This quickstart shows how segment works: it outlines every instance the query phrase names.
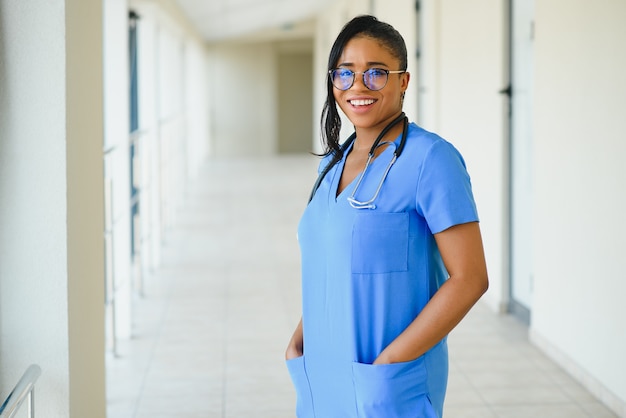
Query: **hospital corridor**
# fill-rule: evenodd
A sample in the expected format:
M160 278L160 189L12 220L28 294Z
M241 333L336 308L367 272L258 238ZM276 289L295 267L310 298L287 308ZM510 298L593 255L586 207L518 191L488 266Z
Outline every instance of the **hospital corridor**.
M353 362L377 371L396 370L395 349L376 348L392 365L388 369L347 355L343 338L362 331L391 335L420 312L433 283L412 280L413 269L436 269L435 281L448 276L432 234L479 220L480 227L446 263L460 300L480 300L449 337L449 381L442 414L446 418L626 418L625 248L626 156L626 0L97 0L0 0L0 418L295 418L297 390L317 396L317 416L341 408L351 414L369 415L340 389L357 387ZM318 173L324 131L337 146L358 130L360 139L379 136L382 148L353 146L364 163L347 165L356 187L340 188L342 211L329 222L303 221L305 313L309 325L328 312L336 316L308 328L309 352L305 366L298 325L302 312L298 226ZM432 414L439 415L443 395L444 345L437 346L439 363L424 355L427 389L398 385ZM343 271L376 276L370 293L398 316L380 314L332 276ZM361 35L336 41L347 23L357 21L369 30L391 24L394 48ZM399 125L377 131L386 115L405 113L408 122L395 149L388 142ZM396 232L419 224L425 247L381 245L387 238L419 241L417 234ZM452 324L471 302L446 304L436 323ZM306 216L334 214L320 205L330 182L323 183ZM370 310L375 319L354 322L347 300ZM354 210L379 209L360 218L369 239L352 230ZM452 177L465 195L429 192ZM413 139L417 134L443 144L432 132L449 142L440 153ZM363 271L345 268L356 247L362 247ZM379 200L398 194L405 204L386 210ZM339 182L346 157L323 178ZM407 287L380 278L400 272ZM473 274L455 274L476 261ZM335 261L333 270L317 260L322 258ZM322 391L333 402L319 403ZM357 50L353 58L333 58Z
M107 371L108 418L242 418L294 418L295 394L284 361L284 350L300 316L300 268L296 229L316 175L317 158L303 154L270 157L209 160L188 190L177 223L165 240L162 267L145 290L145 297L136 301L135 337L119 345L119 358L109 358ZM494 315L480 302L449 338L450 352L450 379L444 414L445 418L608 418L616 416L559 367L529 343L526 327L509 315Z

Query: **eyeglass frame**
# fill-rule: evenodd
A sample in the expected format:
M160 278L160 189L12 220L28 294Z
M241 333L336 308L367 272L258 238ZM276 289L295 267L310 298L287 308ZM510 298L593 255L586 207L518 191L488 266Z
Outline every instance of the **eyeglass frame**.
M362 72L358 71L354 71L348 68L335 68L328 71L329 78L331 85L341 91L346 91L353 87L356 79L356 74L362 74L362 80L363 84L368 90L373 91L379 91L383 89L387 84L389 79L389 74L399 74L406 73L408 70L389 70L381 68L376 67L372 67ZM381 71L386 74L385 82L383 86L377 89L372 89L365 80L365 75L373 70ZM334 84L333 79L333 73L340 70L352 72L352 81L349 86L344 89L338 87Z

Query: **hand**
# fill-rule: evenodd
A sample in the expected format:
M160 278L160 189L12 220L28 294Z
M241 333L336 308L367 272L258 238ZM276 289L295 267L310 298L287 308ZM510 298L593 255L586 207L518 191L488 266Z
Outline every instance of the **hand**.
M375 365L383 365L390 364L393 362L386 355L385 351L383 351L374 361L372 364Z

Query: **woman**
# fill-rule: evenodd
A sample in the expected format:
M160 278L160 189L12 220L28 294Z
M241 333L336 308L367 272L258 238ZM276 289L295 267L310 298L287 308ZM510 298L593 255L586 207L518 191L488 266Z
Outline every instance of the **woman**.
M298 234L302 257L303 316L286 349L287 364L297 392L296 416L324 418L367 417L441 417L447 381L448 363L446 337L487 289L488 283L477 213L463 159L453 146L438 136L408 122L402 111L404 94L409 84L406 47L403 38L393 27L370 16L360 16L349 22L337 37L329 56L328 94L322 115L326 155L320 165L321 175L299 225ZM340 147L338 141L341 121L338 114L337 104L354 125L355 134Z

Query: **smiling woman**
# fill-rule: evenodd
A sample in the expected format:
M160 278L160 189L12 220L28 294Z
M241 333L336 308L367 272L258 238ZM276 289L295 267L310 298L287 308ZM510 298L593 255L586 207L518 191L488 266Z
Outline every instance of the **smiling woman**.
M446 337L487 289L487 276L477 213L467 172L462 157L450 143L408 121L403 112L404 95L410 82L404 39L395 29L371 16L360 16L349 22L337 37L328 60L327 99L321 116L326 149L312 197L302 217L298 231L302 260L302 318L291 339L286 352L287 364L296 388L298 417L333 417L438 418L442 417L448 370ZM339 144L340 121L339 107L354 125L355 132L344 144Z

